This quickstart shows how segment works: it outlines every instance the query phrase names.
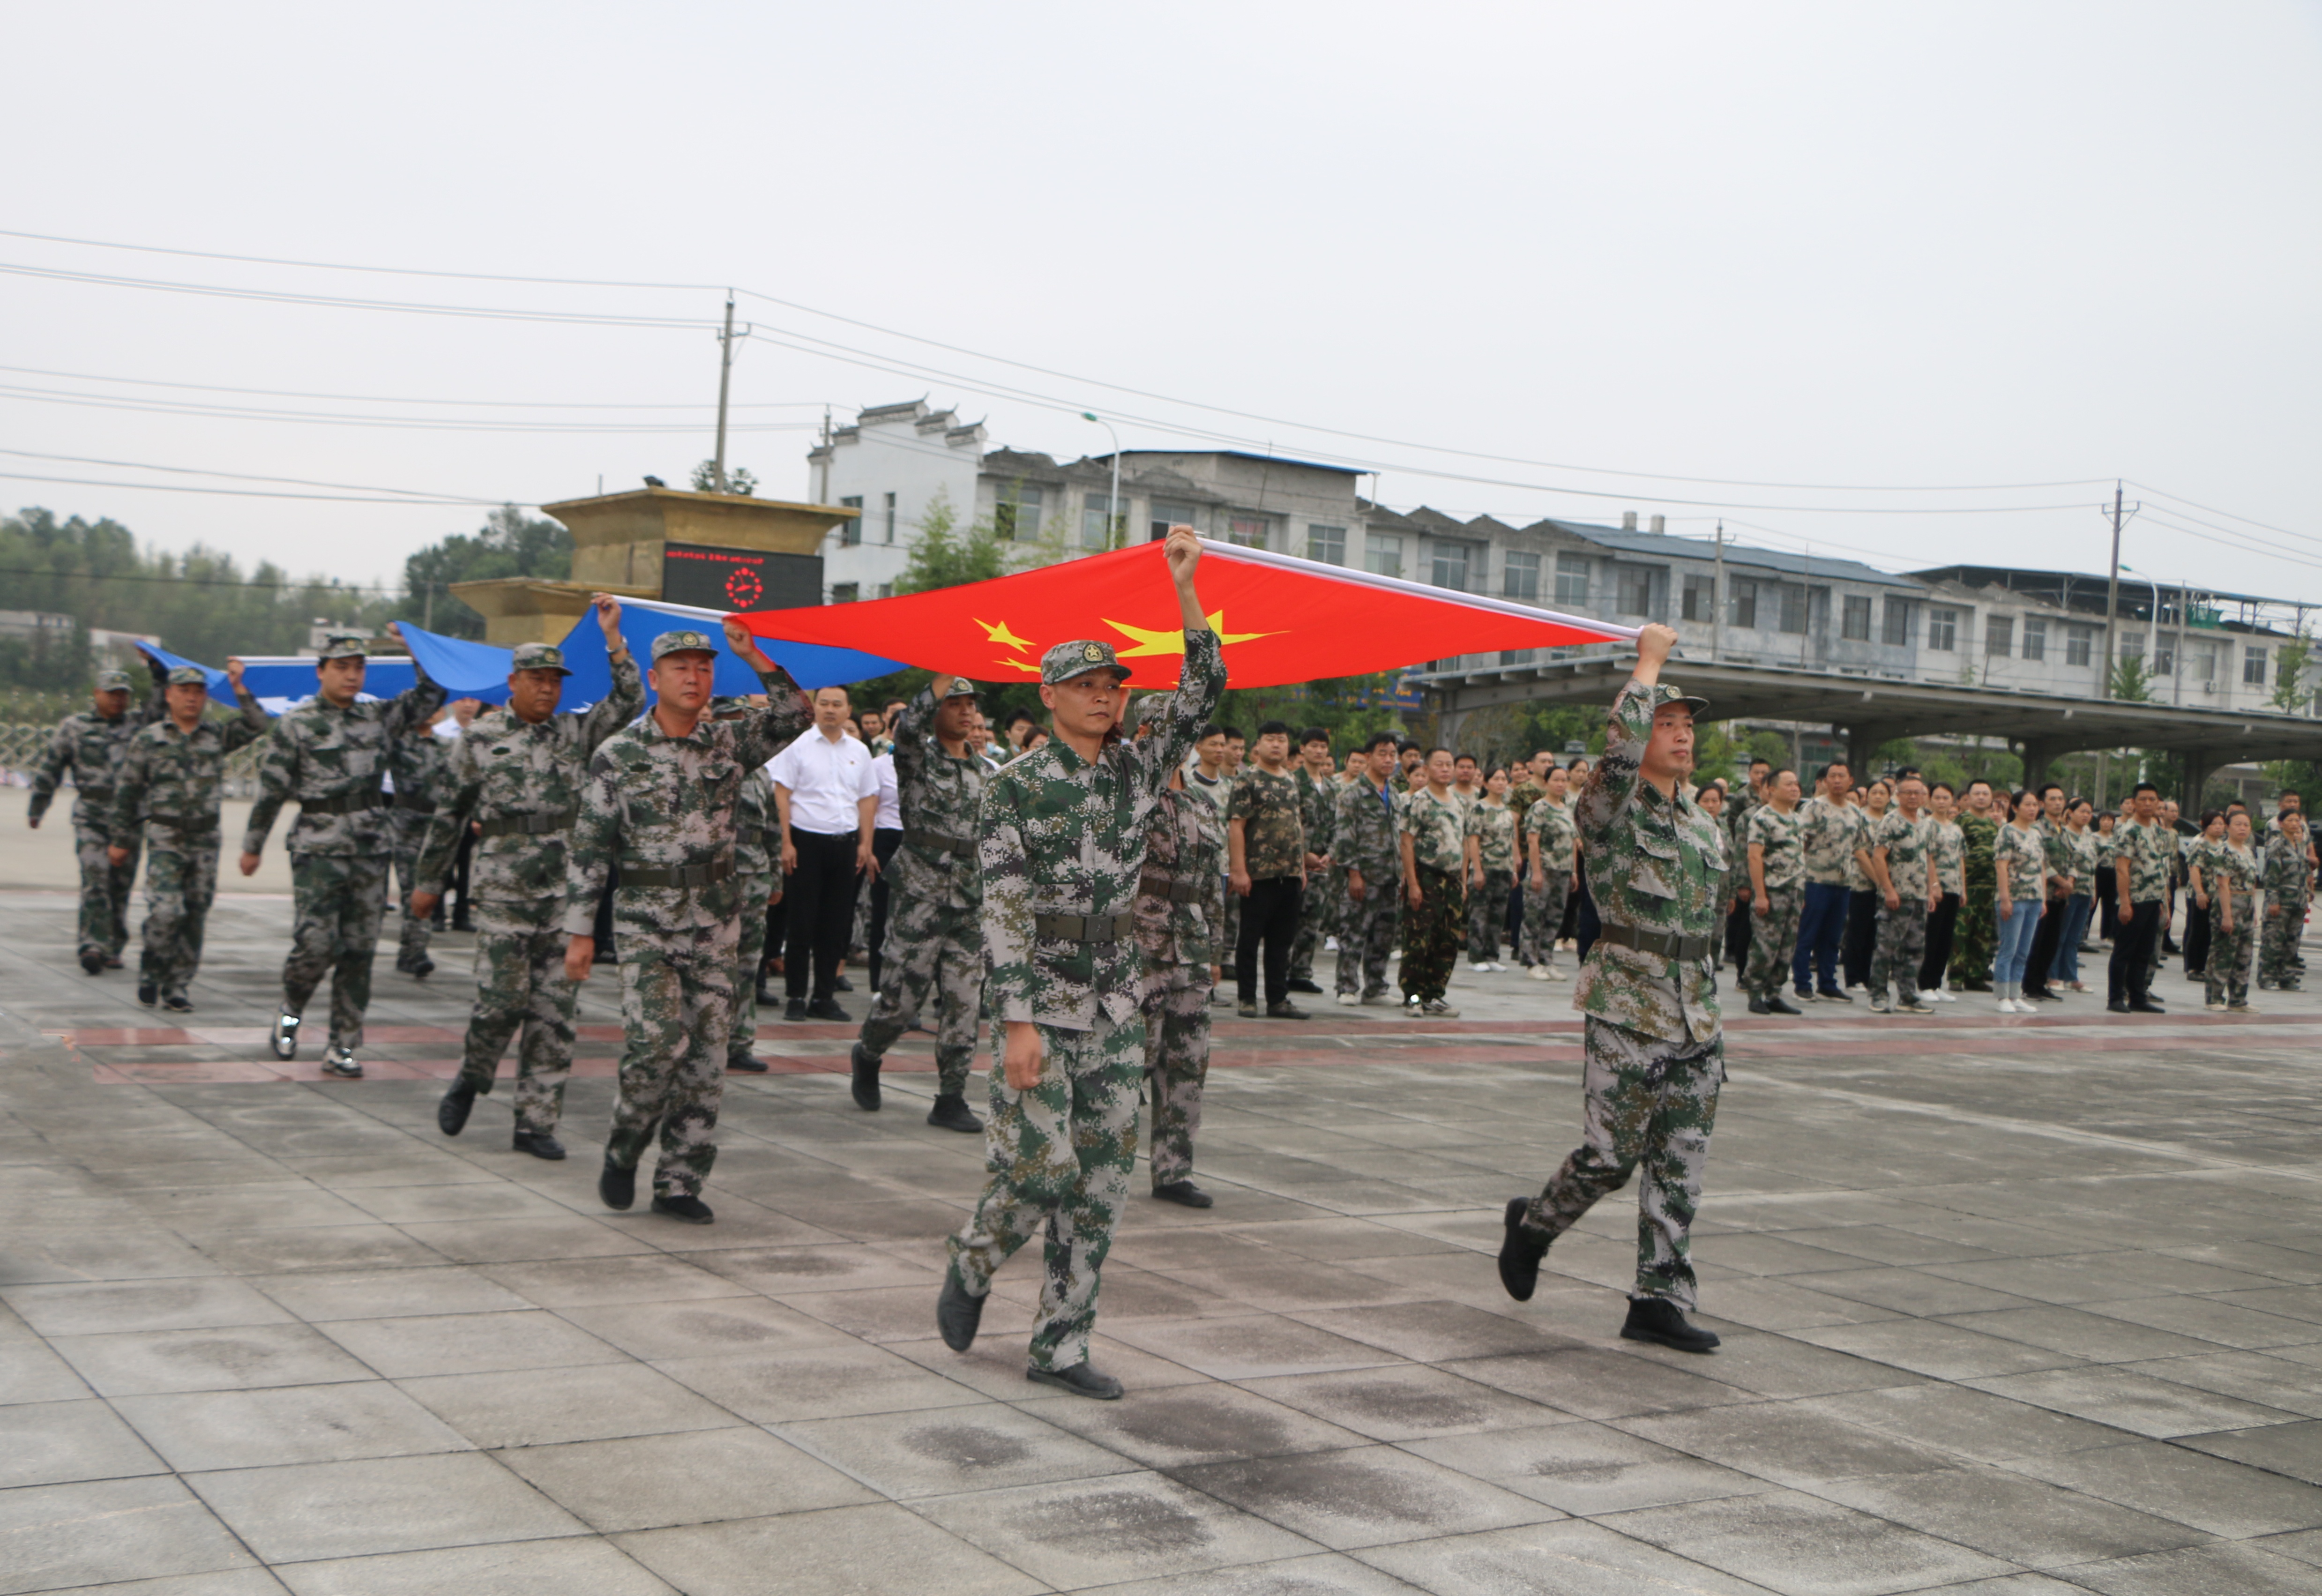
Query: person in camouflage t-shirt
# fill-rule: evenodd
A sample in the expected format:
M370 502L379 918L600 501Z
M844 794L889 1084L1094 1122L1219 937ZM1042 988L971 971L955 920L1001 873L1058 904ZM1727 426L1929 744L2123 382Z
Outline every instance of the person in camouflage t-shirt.
M1541 797L1527 809L1523 824L1528 869L1524 888L1525 953L1531 961L1531 977L1541 980L1562 980L1562 971L1555 964L1556 945L1577 868L1577 833L1569 809L1568 772L1551 766Z
M1952 981L1962 991L1991 991L1992 967L1997 954L1997 925L1996 852L2001 818L1996 812L1991 785L1980 778L1970 782L1958 819L1963 890L1950 970Z
M1454 765L1449 751L1438 747L1428 753L1422 782L1404 797L1398 815L1405 902L1403 923L1403 956L1398 976L1407 1012L1437 1018L1457 1017L1445 995L1466 929L1466 897L1463 876L1467 807L1450 783Z
M2236 808L2229 821L2226 838L2209 850L2203 866L2204 882L2208 889L2210 938L2206 971L2206 999L2209 1009L2247 1010L2256 923L2263 918L2264 863L2259 851L2252 846L2252 825L2247 811Z
M1303 830L1302 793L1288 766L1290 731L1284 722L1270 721L1260 726L1251 763L1235 778L1228 809L1229 862L1231 890L1241 900L1235 953L1239 1014L1255 1018L1262 955L1266 1014L1271 1017L1307 1017L1288 998L1289 956L1299 922L1309 849Z
M1331 855L1339 784L1335 774L1330 736L1321 727L1310 727L1300 734L1300 762L1294 774L1299 788L1306 854L1306 880L1302 891L1299 926L1292 944L1287 990L1317 995L1322 990L1313 977L1315 957L1336 930L1344 894L1344 872Z
M1805 887L1797 941L1792 962L1793 986L1798 999L1847 1001L1839 973L1840 948L1851 906L1850 873L1856 866L1855 852L1861 844L1869 826L1865 811L1849 799L1852 788L1850 766L1834 761L1823 770L1824 793L1799 805L1796 829L1804 860Z
M1217 706L1227 679L1220 643L1206 620L1194 586L1202 543L1189 526L1172 526L1163 550L1184 632L1180 686L1150 738L1120 737L1129 672L1108 643L1088 639L1054 645L1041 659L1041 700L1053 713L1054 740L1005 768L987 784L979 818L987 1000L1002 1031L986 1137L988 1180L966 1224L946 1242L949 1263L936 1308L939 1334L955 1352L972 1345L995 1272L1035 1235L1045 1239L1040 1295L1029 1350L1028 1379L1101 1400L1119 1398L1120 1383L1089 1363L1102 1273L1134 1164L1146 1037L1135 910L1155 809Z
M1869 837L1869 871L1879 897L1869 986L1873 1012L1934 1013L1934 1007L1922 1000L1917 983L1924 953L1927 919L1941 894L1933 871L1933 821L1923 810L1927 792L1923 778L1907 772L1897 781L1895 802Z
M1393 776L1396 767L1397 748L1392 733L1376 734L1365 749L1362 772L1338 795L1333 830L1334 863L1344 872L1345 902L1340 917L1339 946L1335 979L1337 1002L1348 1006L1388 1003L1385 967L1401 921L1401 865Z
M1718 1336L1687 1321L1698 1293L1689 1245L1724 1068L1715 969L1725 866L1722 830L1684 791L1693 762L1695 720L1708 706L1659 679L1677 633L1656 623L1641 630L1636 668L1613 704L1604 751L1574 806L1591 894L1603 926L1583 964L1573 1003L1584 1013L1585 1136L1538 1196L1507 1202L1498 1267L1504 1286L1519 1302L1531 1299L1548 1245L1635 1172L1640 1174L1636 1267L1623 1336L1699 1354L1717 1346Z
M115 863L110 851L115 837L107 828L117 768L130 741L142 728L162 716L163 666L148 656L155 684L150 703L133 708L130 675L110 669L98 673L91 709L68 716L58 726L33 774L27 812L28 825L38 830L68 770L72 773L75 789L72 821L80 884L78 957L91 976L120 965L128 936L127 907L136 869L140 841L133 834L121 838L122 856Z
M1495 768L1486 777L1483 798L1469 809L1464 839L1468 891L1467 952L1471 969L1498 970L1499 940L1506 917L1508 902L1514 886L1517 847L1517 818L1504 798L1509 781L1505 771Z
M2258 969L2261 987L2286 991L2301 990L2297 952L2306 920L2314 878L2308 860L2306 821L2301 810L2284 807L2265 843L2263 871L2264 907Z
M2158 790L2151 782L2139 782L2132 791L2133 820L2115 827L2113 852L2119 906L2114 948L2107 965L2108 1010L2114 1012L2164 1012L2151 995L2149 984L2172 871L2180 860L2177 834L2160 824Z
M1227 838L1211 803L1185 790L1183 770L1173 771L1152 816L1135 910L1137 939L1142 960L1142 1005L1147 1023L1146 1074L1153 1106L1149 1161L1153 1195L1195 1209L1211 1207L1213 1199L1192 1181L1193 1140L1200 1126L1202 1098L1210 1056L1209 996L1222 952L1223 898L1221 880ZM1138 736L1147 738L1171 710L1169 696L1154 694L1139 704Z
M1751 808L1742 840L1751 893L1751 946L1741 985L1749 994L1751 1013L1796 1015L1801 1012L1782 997L1781 986L1790 976L1801 912L1804 867L1798 832L1799 786L1796 772L1786 768L1774 771L1766 785L1765 799Z

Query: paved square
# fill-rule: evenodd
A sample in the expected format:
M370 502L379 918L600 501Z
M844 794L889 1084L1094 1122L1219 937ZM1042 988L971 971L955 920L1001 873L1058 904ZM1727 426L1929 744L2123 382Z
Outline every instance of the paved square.
M187 1024L136 1007L126 974L90 980L71 962L71 898L22 889L0 900L0 1592L132 1588L154 1595L574 1592L2310 1592L2322 1588L2321 999L2262 993L2253 1017L2204 1015L2172 962L2166 1019L2109 1017L2088 996L2021 1020L1966 999L1924 1021L1818 1006L1803 1020L1736 1022L1696 1254L1718 1354L1693 1358L1617 1339L1636 1220L1625 1192L1555 1245L1533 1302L1509 1301L1492 1268L1500 1203L1540 1185L1578 1133L1578 1027L1566 986L1458 972L1456 1023L1330 1008L1309 1025L1222 1020L1196 1167L1219 1205L1202 1214L1136 1199L1104 1277L1099 1359L1129 1387L1120 1404L1088 1403L1024 1382L1036 1260L1002 1272L974 1351L955 1356L933 1336L941 1243L978 1189L982 1144L922 1124L933 1052L919 1035L891 1054L884 1112L858 1113L845 1089L846 1026L764 1025L769 1075L730 1081L708 1229L602 1210L593 1189L619 1035L604 980L588 989L562 1165L512 1153L504 1090L453 1140L432 1122L465 1022L467 938L444 936L426 984L379 970L366 1081L340 1084L263 1056L289 906L279 897L224 897Z

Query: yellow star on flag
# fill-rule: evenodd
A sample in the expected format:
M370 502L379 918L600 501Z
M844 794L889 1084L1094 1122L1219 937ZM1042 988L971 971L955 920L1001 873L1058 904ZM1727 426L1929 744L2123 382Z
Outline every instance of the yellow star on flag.
M1119 651L1120 658L1147 657L1184 653L1185 649L1183 629L1166 631L1143 628L1108 619L1105 623L1133 640L1137 646ZM1225 630L1221 609L1206 616L1210 628L1218 634L1221 647L1277 634L1264 632L1235 634Z
M994 666L1010 669L1028 673L1038 674L1042 670L1039 664L1002 658L992 661Z
M974 624L984 628L987 634L988 641L1015 649L1021 650L1029 646L1028 641L1014 634L1004 621L996 625L983 622L976 617Z

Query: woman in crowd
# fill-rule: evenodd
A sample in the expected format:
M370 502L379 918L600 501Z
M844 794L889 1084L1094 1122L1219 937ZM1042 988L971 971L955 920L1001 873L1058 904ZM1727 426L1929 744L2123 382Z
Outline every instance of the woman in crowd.
M1577 874L1573 889L1568 895L1557 937L1558 942L1571 942L1577 948L1582 906L1586 891L1585 874ZM1576 803L1590 772L1590 762L1585 758L1576 758L1568 768L1568 809Z
M1467 810L1464 850L1469 884L1467 950L1471 971L1488 972L1507 969L1498 962L1499 940L1514 880L1517 843L1516 816L1506 798L1511 785L1507 769L1495 766L1485 778L1483 797Z
M2200 834L2187 845L2185 855L2190 905L2182 957L2187 980L2197 981L2205 980L2211 935L2209 909L2216 887L2216 868L2211 856L2225 844L2227 828L2226 814L2212 809L2202 816Z
M1849 989L1866 985L1875 948L1876 921L1880 898L1859 853L1848 862L1847 884L1850 894L1847 922L1842 943L1842 985ZM1891 805L1892 782L1880 777L1855 793L1869 822L1862 834L1866 839L1875 832Z
M2259 890L2263 867L2251 845L2252 826L2247 810L2236 809L2228 822L2223 841L2209 846L2204 861L2203 877L2209 903L2206 918L2209 932L2206 970L2207 1008L2213 1011L2250 1012L2248 999L2254 925L2262 910Z
M1962 834L1956 820L1957 795L1951 784L1938 781L1930 789L1930 808L1933 819L1931 853L1941 896L1929 918L1924 955L1918 980L1921 996L1933 1001L1956 1001L1945 984L1944 976L1952 951L1957 919L1964 893Z
M2052 980L2065 984L2073 992L2085 992L2089 990L2080 974L2080 962L2083 937L2095 906L2094 895L2098 863L2097 835L2091 828L2093 804L2083 797L2071 801L2066 809L2062 853L2072 885L2063 905L2064 919L2050 975Z
M2096 883L2098 937L2100 942L2110 942L2114 936L2117 917L2117 883L2115 864L2114 831L2118 820L2116 814L2108 811L2097 816L2094 825L2096 841L2098 874Z
M2040 794L2028 789L2016 791L2010 802L2010 820L1998 826L1994 844L1995 902L1997 937L1992 977L1997 1008L2004 1013L2033 1012L2033 1005L2016 1000L2036 927L2045 910L2046 874L2044 842L2036 825L2041 807Z

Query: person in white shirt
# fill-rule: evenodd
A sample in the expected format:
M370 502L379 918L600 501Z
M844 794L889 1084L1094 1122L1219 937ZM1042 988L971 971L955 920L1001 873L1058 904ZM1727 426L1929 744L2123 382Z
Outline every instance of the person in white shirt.
M886 739L872 762L878 788L873 834L873 853L878 869L871 890L864 943L868 956L869 990L875 999L881 978L882 951L890 907L890 884L885 872L904 835L891 736ZM889 716L884 722L890 729L897 723Z
M835 1001L835 985L851 929L856 896L864 877L877 878L873 838L880 789L870 750L846 732L850 707L845 689L828 686L813 694L815 725L777 754L772 763L785 886L787 948L785 957L786 1018L847 1021L851 1017Z

